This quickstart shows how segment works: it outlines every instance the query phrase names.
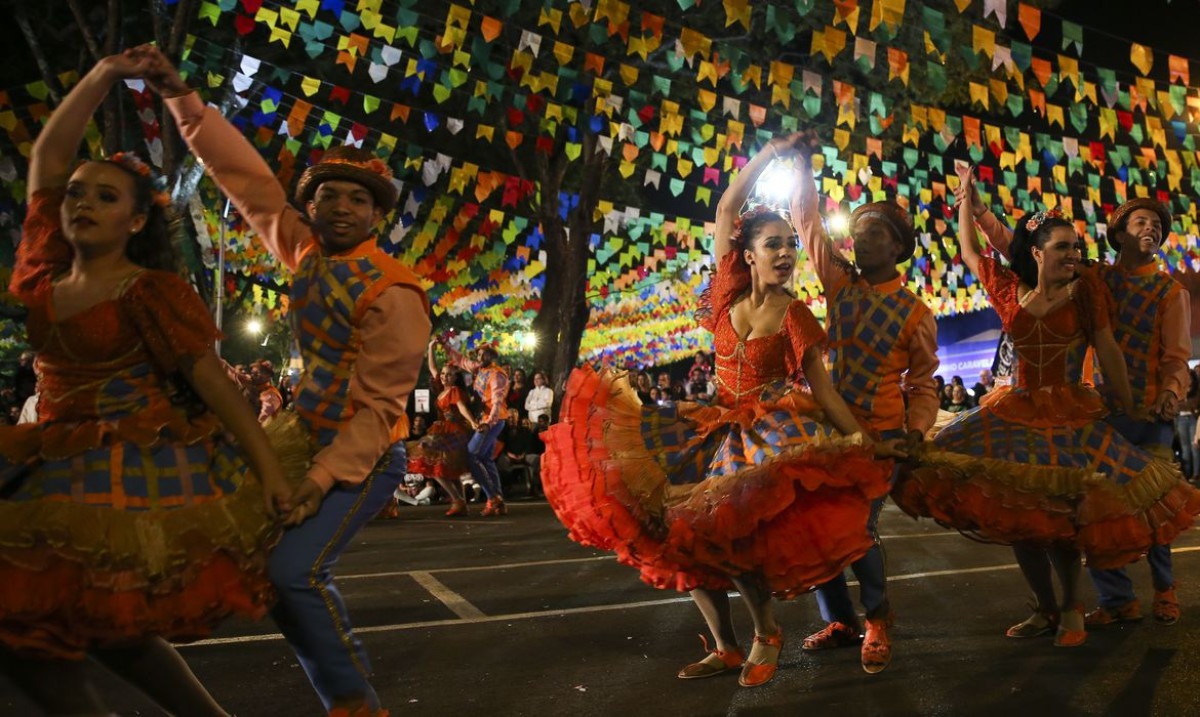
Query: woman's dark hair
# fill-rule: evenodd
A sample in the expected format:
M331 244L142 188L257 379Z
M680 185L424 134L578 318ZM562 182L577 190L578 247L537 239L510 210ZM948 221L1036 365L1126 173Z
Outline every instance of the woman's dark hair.
M1032 217L1024 217L1018 221L1010 247L1011 264L1012 269L1023 283L1030 287L1036 287L1038 280L1037 264L1032 255L1033 247L1042 248L1054 230L1061 227L1074 229L1074 225L1062 217L1050 216L1038 223L1033 230L1028 229L1028 224L1033 221Z
M100 160L106 164L120 168L133 182L135 211L146 215L147 219L142 229L130 237L126 247L126 255L134 263L146 268L181 273L182 263L176 240L180 223L171 208L162 206L155 201L156 189L153 178L134 171L120 161Z
M457 366L452 364L447 364L445 369L451 372L451 378L450 385L445 387L446 388L454 387L466 391L467 387L465 379L465 372Z
M744 214L736 238L742 250L752 249L754 243L764 226L771 222L782 221L787 221L778 211L761 209L759 210L752 210Z

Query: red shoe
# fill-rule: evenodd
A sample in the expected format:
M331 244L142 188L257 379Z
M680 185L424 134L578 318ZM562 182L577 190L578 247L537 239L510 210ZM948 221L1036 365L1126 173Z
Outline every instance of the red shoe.
M831 622L823 629L806 637L802 643L802 649L806 651L815 651L854 646L861 644L864 636L856 629L841 622Z
M377 518L388 519L395 519L399 517L398 500L393 496L381 511L377 514Z
M888 630L891 626L894 617L890 614L882 619L866 619L866 630L864 639L861 649L861 663L864 670L870 674L877 674L887 667L892 657Z
M1078 647L1084 644L1087 638L1087 633L1086 629L1076 630L1069 629L1060 624L1055 635L1054 644L1055 647L1070 648ZM1076 605L1073 609L1083 620L1086 627L1086 618L1084 618L1084 610L1082 605Z
M1135 599L1119 608L1106 608L1101 605L1085 615L1085 627L1099 627L1111 625L1123 622L1134 622L1141 621L1143 616L1139 600Z
M755 635L754 643L776 648L775 655L761 663L751 662L748 658L743 667L739 680L739 684L744 687L755 687L764 684L772 679L776 671L778 660L782 650L784 639L781 626L775 635Z
M1162 592L1155 591L1152 613L1157 623L1166 626L1173 625L1180 619L1181 611L1175 593L1174 586Z
M494 498L489 498L484 508L481 512L481 516L488 517L495 515L503 515L507 514L507 508L502 497L496 497Z
M704 648L709 654L700 661L687 665L676 675L681 679L697 679L710 677L730 671L741 667L745 659L744 653L737 647L726 650L709 649L707 639L704 635L700 635Z
M448 517L461 516L468 516L469 512L465 501L458 500L454 500L448 510L443 514Z

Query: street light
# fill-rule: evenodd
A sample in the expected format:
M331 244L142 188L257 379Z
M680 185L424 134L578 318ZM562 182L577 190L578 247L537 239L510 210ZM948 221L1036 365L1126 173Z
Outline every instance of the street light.
M522 350L528 352L535 350L538 344L538 338L535 332L529 331L527 332L518 332L516 337Z
M769 205L775 207L783 207L787 206L796 183L793 169L778 162L774 162L771 166L767 168L757 182L755 188L756 194Z
M263 323L258 319L251 319L246 322L245 327L246 332L255 336L259 335L263 330Z
M834 234L845 234L849 228L849 217L843 212L838 212L828 215L828 224L830 232Z

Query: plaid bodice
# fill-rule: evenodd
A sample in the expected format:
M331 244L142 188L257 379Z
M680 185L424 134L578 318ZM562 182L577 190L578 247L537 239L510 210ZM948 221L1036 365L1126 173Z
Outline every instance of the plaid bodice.
M1148 405L1155 400L1158 389L1158 369L1162 350L1161 331L1162 313L1160 309L1180 290L1177 283L1162 271L1129 272L1112 265L1104 265L1097 270L1117 303L1113 323L1113 334L1125 358L1135 405Z
M296 390L294 404L318 445L328 445L333 439L340 425L354 415L356 408L349 398L349 389L361 344L359 329L366 311L382 291L395 285L409 284L419 289L419 283L411 272L369 242L361 246L351 255L310 255L303 260L293 282L290 311L294 334L301 350L304 371Z
M914 294L902 286L893 291L882 291L860 280L843 287L829 302L827 321L830 351L831 375L840 394L857 416L881 430L902 427L877 425L873 419L885 409L903 418L903 410L890 410L903 405L902 375L909 367L909 346L917 326L929 308Z

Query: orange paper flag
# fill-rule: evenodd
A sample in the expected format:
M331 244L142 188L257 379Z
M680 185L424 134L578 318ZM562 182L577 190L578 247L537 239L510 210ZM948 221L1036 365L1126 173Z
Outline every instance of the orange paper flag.
M1018 3L1018 17L1019 23L1024 30L1026 35L1029 40L1033 40L1040 32L1041 15L1041 10L1035 7L1022 3Z

